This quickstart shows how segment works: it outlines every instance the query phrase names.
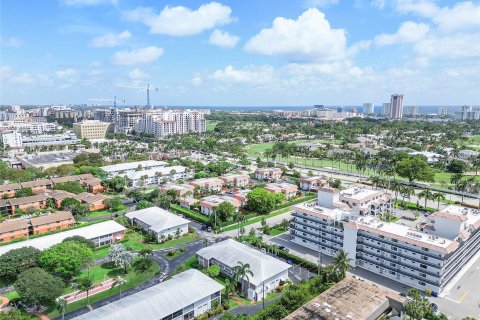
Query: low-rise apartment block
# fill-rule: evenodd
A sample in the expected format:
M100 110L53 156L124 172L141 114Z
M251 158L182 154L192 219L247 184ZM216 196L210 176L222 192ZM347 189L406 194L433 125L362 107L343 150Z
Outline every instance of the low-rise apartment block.
M164 161L146 160L144 161L140 161L123 163L105 166L100 168L107 173L109 177L122 176L122 177L128 174L133 173L137 171L160 168L164 167L168 164Z
M240 188L245 187L248 185L250 177L248 175L244 174L227 174L219 177L222 181L223 180L226 186L235 187Z
M20 209L24 211L29 208L33 208L36 210L41 209L46 207L46 201L47 197L42 194L38 195L30 196L20 198L4 199L0 199L0 212L9 214L13 215Z
M188 193L189 193L193 194L194 190L194 187L191 185L185 184L179 185L181 184L165 184L167 185L163 185L160 187L160 191L165 193L166 192L172 190L174 190L176 192L177 196L180 196L181 197Z
M440 293L478 251L480 246L480 210L451 206L433 214L421 224L419 229L395 223L381 221L370 211L360 211L340 201L336 192L328 189L320 189L316 203L308 204L300 204L292 207L293 211L291 225L291 232L294 242L330 256L334 256L343 248L351 259L351 265L362 268L412 287Z
M280 193L284 194L287 199L289 199L295 196L297 192L298 188L296 185L288 183L267 183L264 188L269 191L273 193Z
M136 225L143 229L144 231L154 233L158 243L167 240L168 236L176 237L188 234L188 225L190 221L179 216L157 207L152 207L134 211L124 215L130 220L131 225Z
M281 178L282 173L281 169L277 168L259 168L255 170L255 178L258 180L275 181Z
M311 177L304 177L300 178L300 189L305 191L316 190L321 187L327 185L328 181L326 177L324 176L313 176Z
M242 288L245 288L248 299L259 301L269 293L277 288L280 284L288 279L288 271L291 266L283 261L262 253L246 245L231 239L229 239L201 249L197 252L198 262L202 267L207 268L212 265L218 265L221 269L221 273L231 278L234 278L234 269L240 262L249 264L253 275L247 279L238 279L239 282L244 281Z
M83 227L69 230L52 234L13 243L2 246L0 246L0 256L11 250L31 246L40 250L45 250L56 244L60 243L66 238L74 236L80 236L93 241L96 246L101 246L114 243L123 239L126 228L112 220L97 223Z
M201 199L200 200L199 204L201 213L210 216L219 205L224 202L227 202L231 204L235 207L236 211L238 211L241 205L239 201L233 197L212 195L213 196L208 196Z
M133 188L153 185L157 185L165 183L172 181L180 180L189 179L193 177L193 172L187 168L183 166L169 166L167 167L162 167L150 169L146 170L136 171L126 174L128 181L128 187Z
M192 320L201 315L207 312L216 304L221 305L221 292L224 287L217 282L201 272L195 269L191 269L176 275L166 281L113 302L89 312L74 318L76 320L116 320L135 319L139 318L143 320Z
M225 183L224 181L218 178L203 178L201 179L197 179L189 182L189 184L196 188L204 189L208 191L217 191L217 192L221 191Z
M27 220L22 219L12 221L0 223L0 243L4 243L23 238L27 238L29 234L29 229L30 227Z

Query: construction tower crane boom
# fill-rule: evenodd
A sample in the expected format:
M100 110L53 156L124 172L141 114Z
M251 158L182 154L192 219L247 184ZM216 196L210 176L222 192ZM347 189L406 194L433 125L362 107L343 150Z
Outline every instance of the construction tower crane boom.
M157 87L151 88L149 83L148 85L144 87L138 86L118 86L116 87L122 88L133 89L137 89L146 90L146 107L152 109L153 107L153 106L150 102L150 90L157 91L158 91L158 89Z

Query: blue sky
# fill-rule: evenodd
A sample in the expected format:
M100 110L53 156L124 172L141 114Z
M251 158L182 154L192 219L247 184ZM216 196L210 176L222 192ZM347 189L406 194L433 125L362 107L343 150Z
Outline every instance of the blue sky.
M336 105L359 105L364 102L380 103L389 100L390 94L397 92L405 94L405 104L430 105L480 104L480 1L392 0L260 0L212 1L56 0L34 1L2 0L1 5L0 104L65 104L96 103L92 99L111 99L115 95L130 105L145 105L145 93L140 89L148 83L159 89L151 94L154 105L237 105L268 106L325 104Z

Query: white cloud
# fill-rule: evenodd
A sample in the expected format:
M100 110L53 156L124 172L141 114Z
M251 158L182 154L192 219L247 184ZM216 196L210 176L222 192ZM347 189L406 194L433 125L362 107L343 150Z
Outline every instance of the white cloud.
M239 37L231 34L227 32L223 32L220 30L216 29L210 34L209 41L207 41L211 44L216 45L223 48L234 48L240 39Z
M439 7L434 1L426 0L397 0L395 8L398 11L402 13L412 13L432 20L442 32L451 32L480 26L480 3L474 3L470 1L458 2L452 7Z
M306 7L319 7L317 8L327 7L331 5L337 4L340 1L338 0L305 0L304 2Z
M197 76L193 78L192 77L191 84L194 86L201 86L203 83L203 79L201 77Z
M428 25L423 23L417 23L409 21L402 23L397 32L393 34L381 34L375 37L375 44L379 46L383 46L402 43L413 43L418 41L422 39L426 36L430 29Z
M210 29L232 22L231 12L231 8L217 2L212 2L201 5L196 11L183 6L170 7L166 5L158 15L152 8L146 8L140 7L124 13L127 20L140 22L151 28L149 33L156 34L164 34L172 36L186 36L198 34Z
M463 58L480 57L480 33L475 33L471 34L457 34L446 36L431 37L421 41L416 44L414 49L417 54L422 57L433 58L462 59Z
M90 43L90 46L95 47L113 47L118 46L122 44L128 39L131 37L131 33L127 30L117 34L112 33L108 33L104 35L97 37L93 38Z
M1 41L3 45L11 47L18 47L22 45L23 45L24 42L23 39L16 37L10 37L12 38L8 38Z
M270 66L255 67L251 66L247 66L242 69L235 69L233 66L229 65L223 69L215 71L210 77L211 79L231 84L266 84L270 82L273 78L274 72L274 68Z
M377 8L380 9L384 9L385 5L385 0L372 0L371 3L372 6Z
M137 68L136 68L131 71L130 71L128 75L131 80L145 80L150 78L150 76L148 74Z
M57 70L55 74L57 78L62 79L67 79L72 77L76 74L76 70L71 68L66 68L68 69L58 70Z
M293 60L304 60L329 61L343 59L347 54L345 30L341 29L332 29L324 14L317 9L313 8L305 11L295 20L279 17L275 18L271 28L263 29L256 35L249 40L245 46L246 52L268 55L283 55L288 57Z
M164 52L163 48L152 46L148 46L148 47L136 49L131 51L124 50L116 52L113 56L112 60L114 64L121 65L125 65L129 66L134 65L149 64L155 61L161 57Z
M62 4L69 6L83 7L84 6L93 6L109 4L113 5L117 5L118 0L60 0Z

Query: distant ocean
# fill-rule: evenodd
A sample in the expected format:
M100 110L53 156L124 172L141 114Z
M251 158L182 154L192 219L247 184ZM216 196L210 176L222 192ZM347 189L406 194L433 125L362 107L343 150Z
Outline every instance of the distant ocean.
M169 107L173 107L181 109L208 109L212 110L235 111L271 111L278 110L295 111L299 111L309 109L314 107L310 106L187 106L167 106ZM418 113L425 114L437 114L440 107L446 107L450 113L460 110L461 106L418 106ZM363 106L327 106L325 107L336 109L342 107L346 110L348 110L351 108L355 108L362 113L363 109ZM374 107L375 113L380 113L383 107L379 105Z

